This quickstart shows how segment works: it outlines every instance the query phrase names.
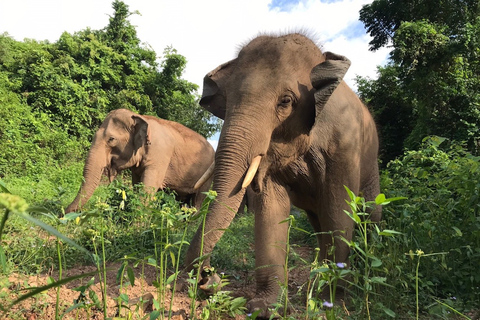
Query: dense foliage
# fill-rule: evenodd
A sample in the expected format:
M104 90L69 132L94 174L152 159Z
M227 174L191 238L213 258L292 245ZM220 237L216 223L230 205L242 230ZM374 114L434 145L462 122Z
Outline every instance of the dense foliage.
M359 94L372 109L380 129L382 144L381 156L385 163L402 154L404 148L410 149L418 147L423 138L429 135L440 135L460 142L465 141L470 151L476 152L480 135L480 6L479 0L434 2L426 1L377 0L364 6L360 13L360 18L373 38L370 49L375 50L386 45L392 45L390 61L386 66L378 69L378 80L359 78Z
M420 265L420 291L423 306L440 307L433 299L440 299L458 307L465 306L476 307L480 298L480 275L477 270L480 263L480 157L474 156L457 144L451 143L443 138L433 137L425 141L417 151L408 151L401 157L389 163L383 174L382 189L389 196L406 196L407 200L393 203L385 208L384 215L386 227L402 232L401 235L384 241L381 248L390 285L395 285L396 290L386 289L385 300L396 301L389 306L398 310L403 308L408 309L412 302L409 298L415 290L414 279L417 259L414 255L417 250L421 250L426 254L435 255L422 257Z
M197 104L196 85L181 78L187 60L172 48L166 48L159 63L155 52L142 44L128 18L132 14L122 1L113 1L114 14L110 19L108 26L101 30L84 30L71 34L65 32L55 43L31 40L15 41L6 34L0 35L0 163L0 176L11 174L35 175L53 166L63 166L68 162L76 163L83 160L93 133L109 111L119 108L126 108L144 114L151 114L182 123L205 136L209 136L218 130L218 123L210 121L210 115Z

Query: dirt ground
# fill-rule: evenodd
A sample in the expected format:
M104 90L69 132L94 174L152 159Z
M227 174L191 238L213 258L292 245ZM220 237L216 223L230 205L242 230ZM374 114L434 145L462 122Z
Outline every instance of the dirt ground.
M158 290L153 285L155 278L154 268L146 265L142 271L142 266L134 268L135 280L135 285L122 288L116 283L117 274L120 267L120 262L107 265L107 318L119 317L119 309L117 299L121 293L128 295L130 310L142 310L133 312L134 316L132 319L140 319L146 314L151 313L155 308L152 304L153 299L158 299ZM8 311L6 320L28 319L26 320L55 319L55 310L57 290L54 288L21 302ZM58 273L54 271L48 274L29 276L14 274L10 275L8 288L3 288L12 301L23 294L28 292L27 288L46 286L49 275L58 279ZM230 284L222 290L232 291L232 296L236 297L241 296L247 299L252 298L255 292L254 273L251 271L229 277ZM175 294L172 309L173 315L171 319L178 320L192 319L191 312L191 300L188 296L188 287L185 281L179 280ZM93 276L88 276L82 279L73 281L60 287L60 315L64 313L67 309L75 304L74 300L79 299L80 293L74 289L87 283ZM308 268L295 268L289 274L289 292L295 294L308 279ZM76 309L66 314L63 319L104 319L103 311L93 307L86 309ZM96 271L94 266L81 266L64 271L63 278ZM100 284L96 275L94 284L90 288L94 290L100 299L102 297ZM196 311L198 318L206 302L198 302ZM220 319L246 319L245 315L234 318L223 316ZM301 255L311 255L310 249L305 247ZM167 311L170 305L170 297L166 297L165 302ZM128 310L122 307L121 318L125 317ZM299 308L303 308L299 301ZM92 301L88 297L87 289L87 300ZM295 313L295 307L291 311ZM145 301L142 305L141 300Z

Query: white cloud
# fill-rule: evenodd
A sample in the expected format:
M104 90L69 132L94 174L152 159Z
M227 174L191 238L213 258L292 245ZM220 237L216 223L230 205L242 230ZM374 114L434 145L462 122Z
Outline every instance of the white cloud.
M131 16L131 22L136 26L139 38L150 45L160 57L165 47L171 45L186 57L188 61L184 76L187 80L202 85L204 75L219 64L232 59L240 46L261 32L284 32L290 30L306 29L317 35L324 48L346 56L352 60L352 66L345 80L353 87L352 80L356 74L364 76L375 76L376 66L384 63L387 53L385 49L375 53L368 51L369 36L365 35L352 39L345 37L350 27L358 21L359 9L372 0L346 0L327 3L320 0L304 0L293 6L289 12L282 12L278 9L269 10L270 0L251 0L237 1L215 0L165 0L161 1L145 0L125 0L131 11L137 10L142 14ZM64 30L71 33L87 28L98 29L107 26L109 15L113 15L112 0L17 0L15 1L0 1L0 33L7 32L16 39L32 38L38 40L56 41Z

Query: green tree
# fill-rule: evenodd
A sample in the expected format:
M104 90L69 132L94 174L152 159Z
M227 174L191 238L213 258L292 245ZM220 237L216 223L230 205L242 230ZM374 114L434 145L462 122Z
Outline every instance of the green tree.
M394 64L390 64L384 67L377 67L378 79L374 80L367 78L357 77L356 80L359 92L366 105L373 106L372 111L377 123L377 128L380 140L380 145L379 156L382 161L382 167L403 153L404 147L403 143L411 133L415 122L413 118L413 107L415 102L410 99L405 93L404 83L399 79L399 75L400 70Z
M72 34L64 32L56 42L28 40L16 42L6 34L0 35L0 98L2 103L0 125L0 175L13 174L34 174L47 171L47 167L61 167L71 163L83 162L93 134L109 111L119 108L126 108L142 114L151 114L182 123L205 136L210 136L219 130L219 123L212 120L211 115L199 106L196 91L199 86L182 79L187 60L172 48L167 48L160 59L151 48L142 44L128 18L133 14L124 2L116 0L112 4L114 11L107 26L100 30L86 29ZM6 162L14 156L15 161Z
M412 131L402 140L388 140L387 145L397 144L410 149L418 147L425 136L432 135L439 135L458 141L465 141L470 151L476 152L480 121L480 34L479 1L441 1L434 3L430 1L416 1L376 0L361 9L360 18L373 38L370 49L375 50L389 43L393 44L389 64L384 70L379 72L379 78L373 82L365 78L359 89L361 97L368 102L373 110L380 128L402 132L407 128ZM407 126L403 123L396 124L389 117L398 106L400 97L403 97L401 110L406 119L413 122ZM383 84L393 81L399 86L387 93L381 90ZM391 156L400 154L397 149ZM391 95L390 103L387 95ZM404 103L411 104L408 108ZM385 69L392 69L388 73ZM390 156L384 160L391 160Z
M442 0L436 1L418 0L375 0L371 3L363 6L360 12L360 19L364 24L372 39L370 43L370 49L375 51L385 46L391 41L403 22L413 22L426 20L439 25L448 25L452 35L459 34L466 24L475 24L480 9L478 0Z

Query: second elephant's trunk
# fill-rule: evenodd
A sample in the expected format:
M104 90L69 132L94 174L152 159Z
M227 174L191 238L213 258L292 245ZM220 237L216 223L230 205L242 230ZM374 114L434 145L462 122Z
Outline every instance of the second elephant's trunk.
M76 211L89 200L93 193L100 183L101 177L104 171L107 166L107 154L104 146L97 146L94 141L90 150L87 157L84 168L83 173L83 181L81 185L80 189L76 197L70 205L65 209L65 213Z

